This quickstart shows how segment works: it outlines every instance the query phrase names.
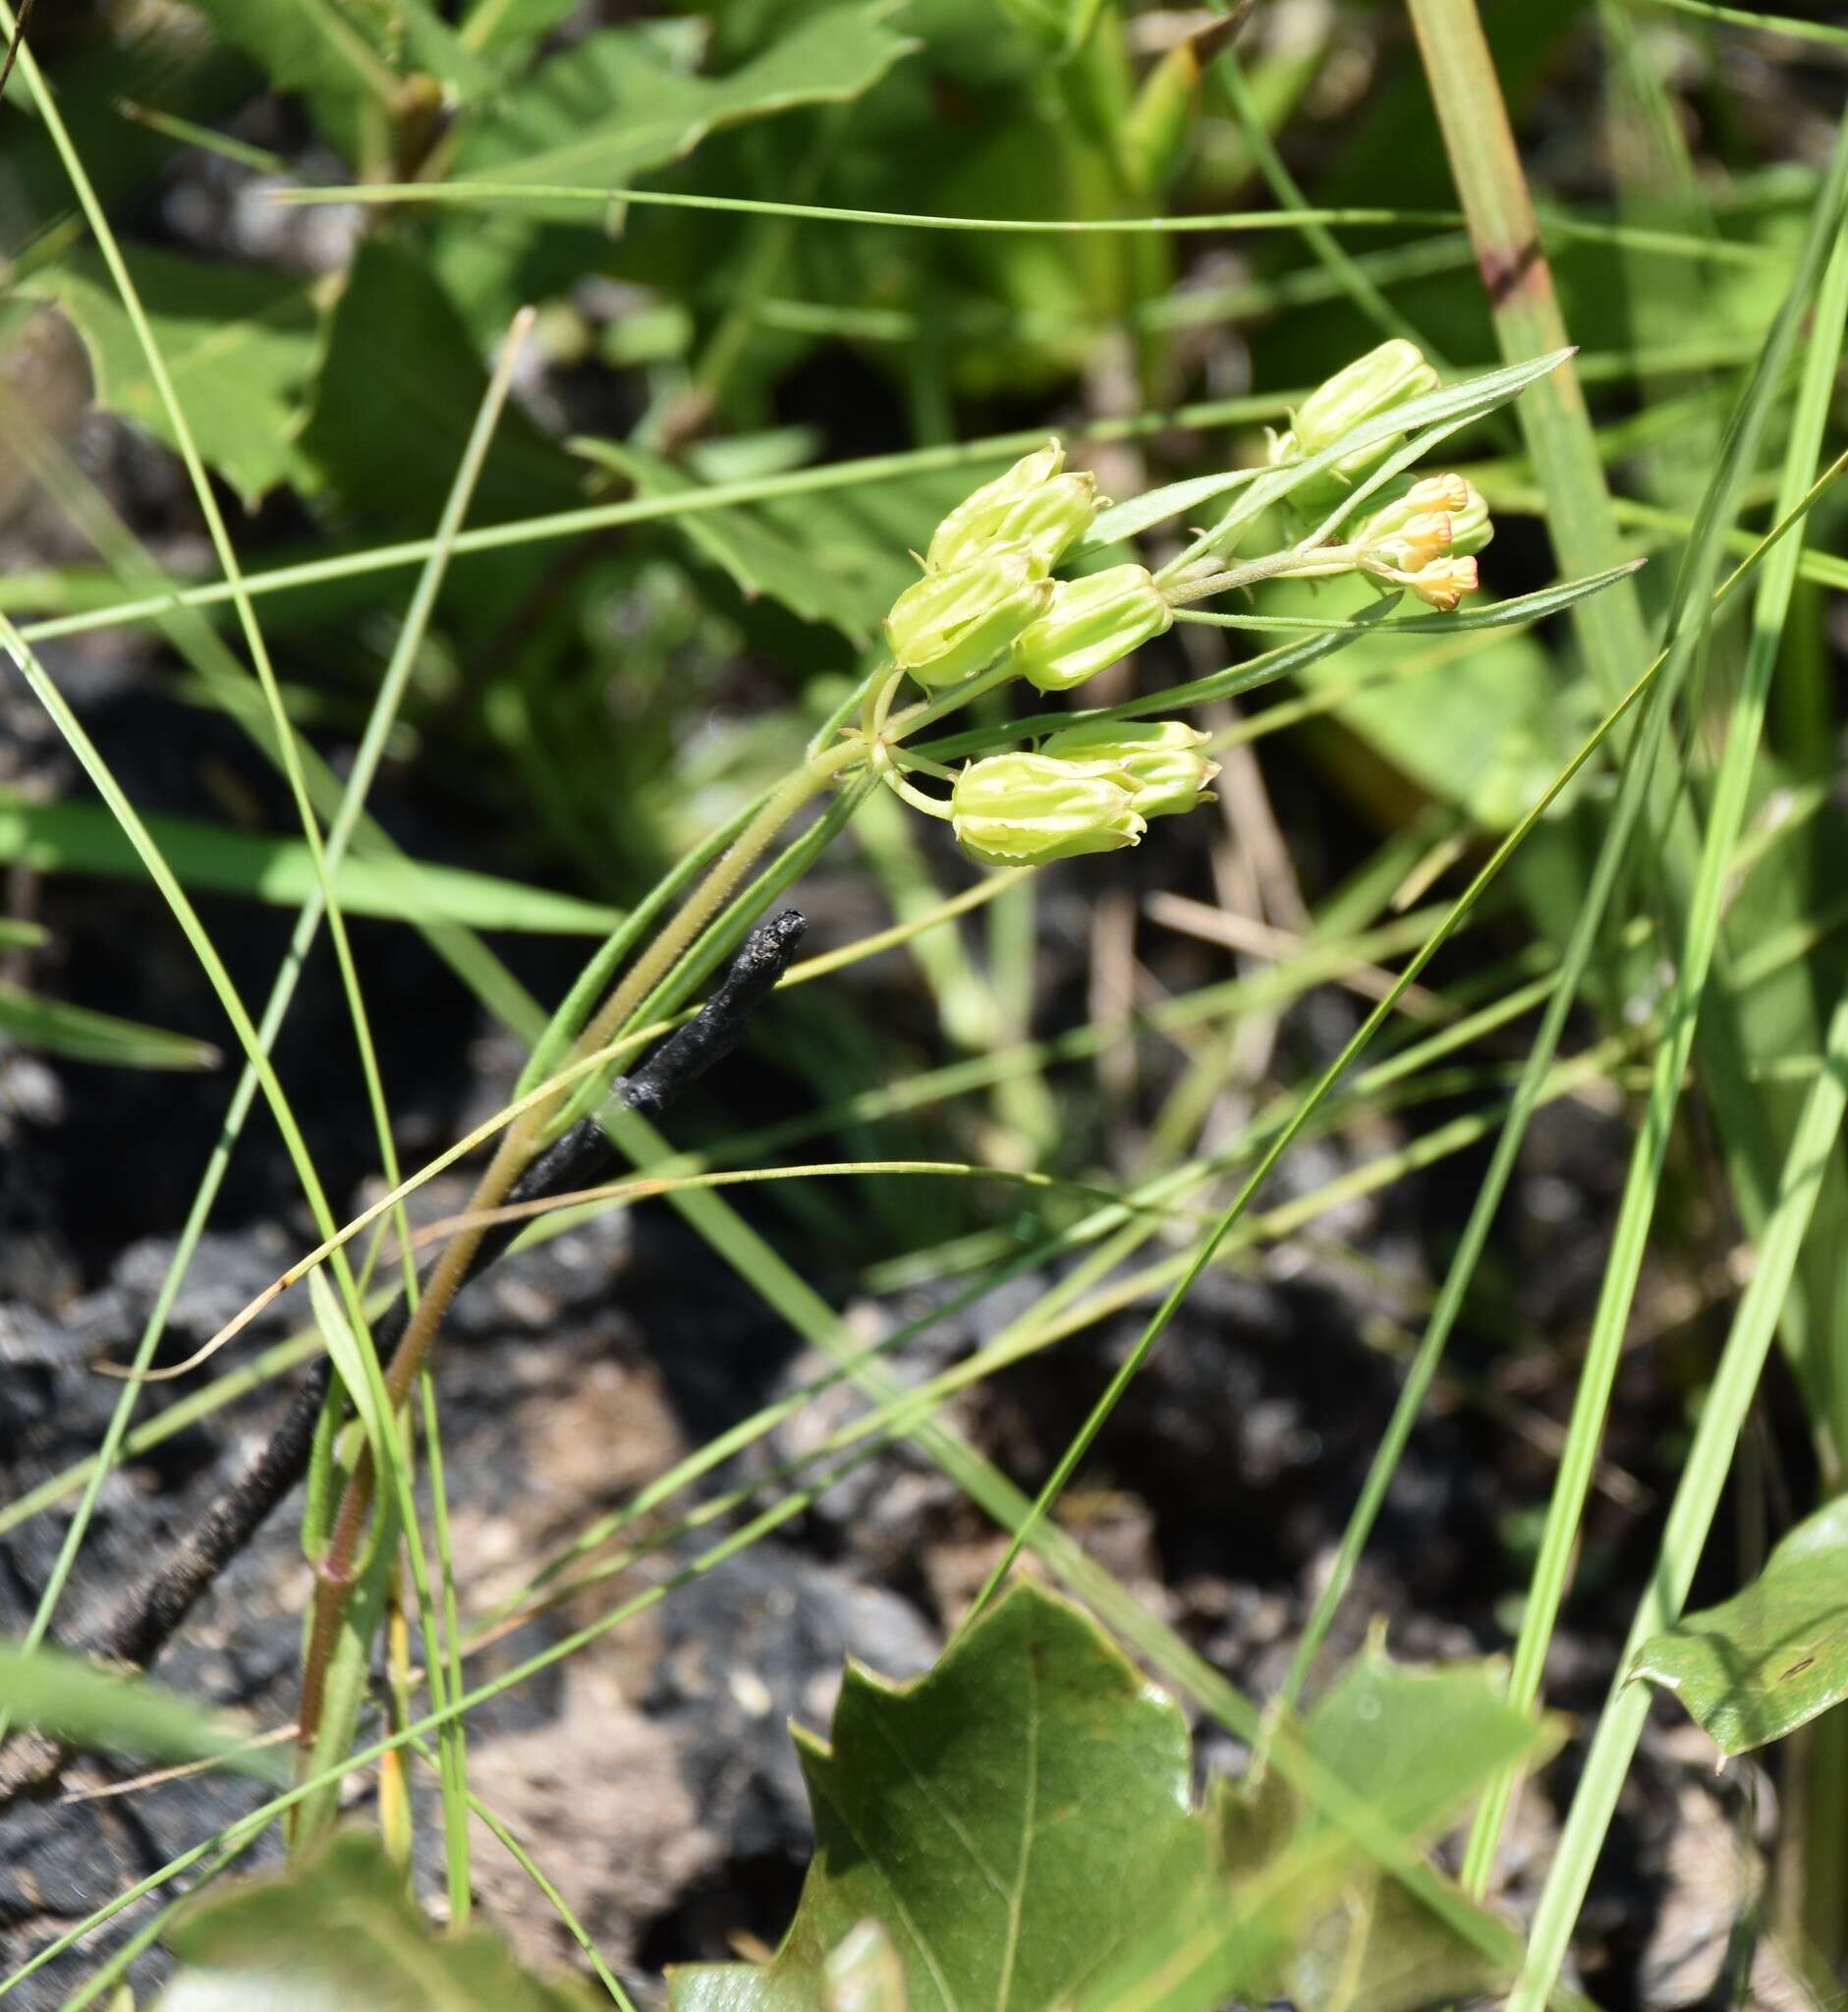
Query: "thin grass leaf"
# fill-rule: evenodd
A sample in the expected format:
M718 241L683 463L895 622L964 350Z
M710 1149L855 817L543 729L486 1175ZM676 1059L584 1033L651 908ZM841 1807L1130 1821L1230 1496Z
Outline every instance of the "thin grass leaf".
M438 919L472 927L540 934L592 935L621 923L622 912L594 902L473 870L416 860L410 872L396 862L337 856L330 868L333 887L346 913L414 923ZM302 839L230 830L191 818L151 815L144 822L183 886L193 890L234 895L297 909L318 895L311 857ZM0 860L43 872L66 872L128 879L143 878L138 855L111 815L96 807L80 803L33 803L0 791Z
M1648 562L1637 558L1599 573L1482 606L1459 609L1454 614L1353 620L1230 615L1183 607L1175 611L1178 620L1222 628L1267 632L1396 636L1442 636L1526 625L1554 616L1639 571Z
M141 1678L107 1672L84 1660L54 1649L0 1643L0 1711L11 1724L32 1727L49 1737L83 1749L100 1749L166 1763L210 1760L272 1784L287 1779L287 1769L273 1748L255 1745L249 1729L227 1726L182 1696Z
M1836 1005L1828 1030L1825 1066L1815 1080L1792 1137L1777 1205L1759 1250L1757 1267L1740 1302L1704 1406L1663 1534L1657 1563L1631 1622L1623 1653L1541 1892L1511 2012L1534 2012L1544 2003L1560 1965L1651 1705L1647 1687L1635 1681L1635 1661L1652 1636L1672 1624L1684 1603L1720 1500L1776 1328L1779 1302L1789 1290L1820 1188L1819 1171L1837 1142L1848 1105L1848 995Z
M1035 429L869 457L723 483L677 495L637 498L533 516L458 531L450 546L455 554L470 554L584 535L635 523L670 520L692 512L715 510L991 463L1044 446L1045 429ZM420 538L372 545L364 550L284 566L245 577L241 589L248 598L347 581L425 562L434 548L434 539ZM235 600L240 590L226 581L179 587L26 625L21 632L29 643L158 618L180 608L205 607ZM1177 426L1215 426L1282 417L1291 393L1230 397L1119 419L1096 419L1073 437L1100 443L1148 437Z
M271 199L289 205L328 203L479 205L555 204L602 208L618 223L626 206L679 208L814 221L1001 235L1104 236L1298 231L1311 224L1354 228L1451 227L1464 220L1456 211L1360 206L1129 217L1051 218L979 217L866 209L656 190L481 182L363 184L275 191ZM1560 238L1614 245L1639 244L1645 249L1708 260L1713 253L1710 240L1553 214L1546 219L1546 229Z
M1669 1140L1717 945L1730 861L1743 828L1767 696L1794 573L1788 541L1775 551L1761 585L1747 665L1734 696L1668 1007L1668 1034L1657 1051L1645 1118L1630 1162L1569 1426L1511 1665L1510 1695L1522 1703L1538 1697L1547 1649L1569 1576L1593 1459L1603 1425L1665 1163ZM1823 274L1848 199L1848 126L1843 126L1832 166L1811 214L1799 267L1728 430L1722 460L1707 491L1669 619L1666 687L1670 690L1708 629L1707 601L1719 559L1719 533L1731 520L1746 474L1754 466L1782 369L1820 288L1824 290L1828 330L1812 342L1806 372L1807 425L1785 462L1780 494L1790 508L1806 494L1848 308L1848 246ZM1510 1778L1484 1798L1466 1858L1465 1884L1478 1894L1484 1889L1515 1784ZM1640 751L1652 769L1652 746Z
M1721 25L1821 43L1838 48L1848 47L1848 28L1827 23L1720 5L1713 0L1628 0L1628 4L1639 8L1659 7Z
M40 995L0 979L0 1033L24 1046L78 1061L147 1070L208 1071L219 1066L223 1056L213 1044Z
M1645 1692L1621 1692L1621 1671L1644 1640L1672 1621L1686 1597L1777 1320L1783 1310L1820 1186L1820 1170L1841 1128L1848 1050L1848 999L1836 1007L1826 1043L1831 1065L1813 1084L1787 1152L1775 1205L1762 1235L1758 1268L1738 1308L1664 1533L1658 1567L1632 1620L1618 1685L1608 1702L1541 1896L1511 2012L1538 2012L1555 1980L1648 1708ZM1816 303L1811 349L1780 485L1786 498L1798 491L1820 449L1848 312L1848 241L1838 243ZM1753 742L1787 619L1796 568L1794 540L1772 551L1761 578L1752 638L1721 778L1734 763L1734 743ZM1749 750L1735 764L1748 773L1716 794L1715 822L1724 816L1737 830L1749 769Z

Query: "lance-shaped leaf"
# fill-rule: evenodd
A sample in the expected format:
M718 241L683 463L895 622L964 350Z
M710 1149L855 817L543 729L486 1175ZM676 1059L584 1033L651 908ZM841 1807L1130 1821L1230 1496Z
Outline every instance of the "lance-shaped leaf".
M24 1046L81 1061L153 1070L196 1070L215 1068L222 1058L218 1049L208 1042L30 992L8 981L0 979L0 1033Z
M1839 1497L1791 1531L1773 1549L1761 1576L1727 1601L1690 1614L1641 1647L1628 1673L1669 1691L1729 1758L1785 1736L1848 1696L1848 1497Z
M1152 489L1098 512L1074 548L1075 556L1103 550L1170 518L1186 513L1235 488L1242 487L1267 472L1256 466L1189 478Z

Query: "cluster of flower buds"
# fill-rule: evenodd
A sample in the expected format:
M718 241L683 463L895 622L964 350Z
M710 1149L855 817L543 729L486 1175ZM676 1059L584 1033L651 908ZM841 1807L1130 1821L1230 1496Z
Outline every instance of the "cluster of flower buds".
M1100 506L1091 474L1065 471L1061 445L1052 441L969 496L940 522L921 562L924 575L895 600L884 627L893 672L868 700L861 736L872 764L907 802L950 821L967 852L983 863L1017 867L1138 844L1150 818L1181 813L1208 801L1217 766L1201 752L1206 737L1181 721L1092 721L1049 733L1035 750L997 754L953 770L905 753L885 724L892 693L907 675L935 698L905 717L927 720L999 683L1018 679L1048 695L1080 687L1172 626L1175 604L1265 578L1358 573L1447 612L1478 588L1475 556L1493 534L1484 498L1458 474L1382 481L1336 542L1303 543L1245 567L1161 583L1141 564L1123 564L1074 579L1055 579L1052 570L1091 527ZM1437 386L1437 374L1413 343L1388 341L1316 389L1271 445L1270 462L1279 468L1326 453L1371 419L1389 421L1383 437L1343 451L1289 489L1287 505L1313 529L1360 485L1374 482L1406 434L1389 423L1396 410ZM947 805L904 779L908 769L951 782Z
M1491 540L1494 531L1484 497L1462 475L1452 473L1417 480L1404 479L1381 492L1387 499L1368 514L1348 538L1358 570L1394 587L1406 588L1434 609L1454 611L1461 597L1479 589L1475 556Z
M934 694L991 672L992 681L1020 679L1045 694L1068 692L1086 683L1172 626L1174 610L1148 569L1133 562L1066 581L1050 572L1092 523L1100 505L1091 474L1066 472L1057 442L1029 455L954 508L938 527L924 557L924 576L898 597L884 630L895 668ZM1006 753L972 762L955 774L947 814L970 856L991 865L1022 866L1134 845L1151 817L1179 813L1205 800L1217 766L1198 752L1206 737L1178 722L1108 722L1054 732L1037 751Z
M944 518L929 542L923 578L897 598L884 625L893 662L927 690L942 690L988 668L1006 653L1008 675L1023 677L1044 692L1071 690L1169 627L1173 613L1145 567L1126 565L1074 581L1054 580L1050 570L1091 524L1100 506L1091 473L1063 471L1063 447L1054 442L1025 457L1002 475L980 488Z

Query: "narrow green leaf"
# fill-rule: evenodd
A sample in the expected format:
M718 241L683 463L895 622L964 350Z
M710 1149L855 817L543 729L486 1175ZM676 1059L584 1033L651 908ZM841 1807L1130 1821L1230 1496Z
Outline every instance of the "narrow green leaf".
M600 935L622 921L622 912L563 894L462 868L348 856L339 860L332 878L343 912L426 925L436 922L547 934ZM183 886L297 908L318 891L312 862L303 839L227 830L198 820L152 815L146 827ZM85 803L35 804L0 790L0 862L19 863L39 871L83 873L139 880L146 877L136 850L108 811Z
M45 998L0 979L0 1031L24 1045L74 1060L151 1070L202 1070L218 1067L223 1057L213 1044L62 1001Z
M1195 477L1158 487L1099 512L1089 529L1071 548L1070 557L1080 558L1127 539L1167 519L1197 508L1202 504L1253 480L1267 471L1260 467Z
M273 1750L252 1747L250 1731L227 1725L177 1694L142 1678L111 1674L86 1661L50 1649L25 1650L15 1644L0 1644L0 1717L81 1748L102 1749L163 1763L214 1760L270 1783L286 1780L287 1768Z
M1634 559L1585 578L1557 583L1542 589L1444 615L1397 616L1373 614L1371 619L1317 618L1304 615L1247 616L1185 608L1176 611L1179 620L1239 630L1366 635L1381 637L1449 635L1531 624L1557 614L1637 572L1647 561Z
M1762 1575L1726 1602L1688 1615L1642 1646L1627 1673L1671 1693L1729 1758L1780 1739L1848 1696L1848 1497L1839 1497L1793 1529L1772 1551Z
M315 1319L337 1372L361 1422L377 1475L389 1475L395 1463L395 1444L390 1423L380 1408L377 1372L367 1362L365 1347L355 1333L323 1267L318 1265L307 1274Z

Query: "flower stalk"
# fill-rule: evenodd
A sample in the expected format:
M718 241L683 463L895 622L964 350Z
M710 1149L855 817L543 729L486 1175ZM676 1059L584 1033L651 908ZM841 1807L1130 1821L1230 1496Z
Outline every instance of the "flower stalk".
M623 1036L675 976L779 832L818 795L855 775L873 776L918 812L950 824L969 857L987 866L1024 866L1136 846L1152 818L1182 814L1212 800L1204 734L1181 721L1098 722L1053 732L1040 743L953 767L904 751L908 737L1012 682L1047 695L1075 690L1167 631L1179 606L1275 579L1356 575L1445 610L1478 587L1475 556L1493 534L1482 497L1458 475L1379 482L1402 434L1349 452L1284 489L1288 509L1320 522L1357 488L1381 490L1367 516L1338 543L1305 539L1243 565L1164 583L1134 562L1063 580L1052 570L1081 541L1102 507L1090 473L1066 471L1062 445L1052 440L966 498L935 528L916 581L896 598L883 626L890 661L869 680L857 721L811 754L772 794L627 971L573 1043L568 1062L581 1065ZM597 1074L532 1106L504 1133L464 1212L474 1222L445 1243L383 1376L393 1413L405 1406L457 1290L470 1274L489 1218L554 1130L593 1109L605 1087ZM1385 343L1317 389L1270 450L1274 469L1338 448L1345 434L1434 387L1436 375L1411 343ZM376 1476L364 1450L341 1497L319 1565L303 1676L300 1746L311 1754L319 1731L327 1673L375 1505ZM920 775L949 786L946 799L919 787ZM897 704L908 678L924 697Z

